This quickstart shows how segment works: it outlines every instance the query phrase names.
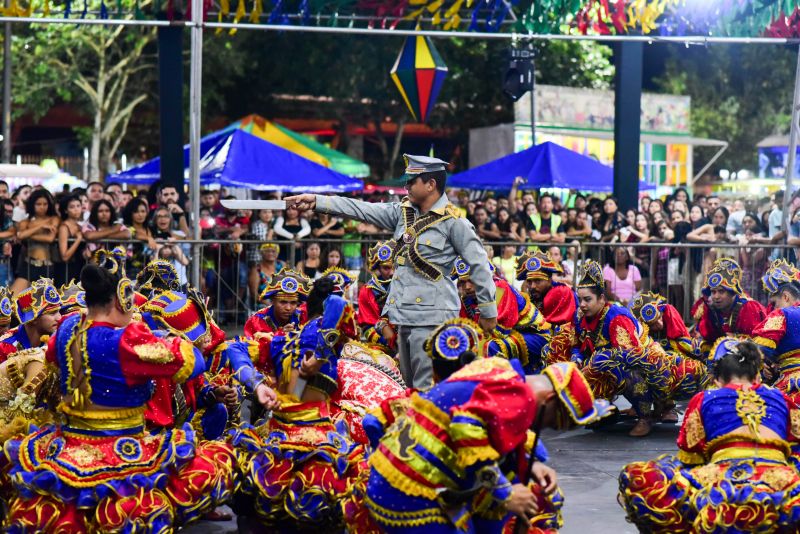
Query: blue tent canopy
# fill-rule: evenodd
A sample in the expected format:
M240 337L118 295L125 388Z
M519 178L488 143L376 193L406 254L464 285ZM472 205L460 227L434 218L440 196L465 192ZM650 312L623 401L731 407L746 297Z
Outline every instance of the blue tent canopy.
M527 180L519 189L560 188L600 192L613 192L613 169L588 156L583 155L550 142L546 142L515 153L511 154L450 177L447 183L449 187L468 189L503 191L510 190L516 178L521 177ZM654 185L640 181L639 190L654 189Z
M242 130L219 131L201 139L200 180L202 185L215 184L232 187L241 187L261 191L308 192L312 193L357 191L364 187L361 181L344 175L322 166ZM106 181L125 183L150 184L160 179L160 158L155 158L136 167L108 176ZM184 145L184 180L188 183L189 145Z

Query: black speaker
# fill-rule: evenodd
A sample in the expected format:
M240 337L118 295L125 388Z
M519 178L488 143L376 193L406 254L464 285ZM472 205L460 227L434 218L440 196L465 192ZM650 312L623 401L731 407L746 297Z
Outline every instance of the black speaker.
M509 49L509 65L503 77L503 93L516 102L527 92L533 90L534 86L534 51L526 49Z

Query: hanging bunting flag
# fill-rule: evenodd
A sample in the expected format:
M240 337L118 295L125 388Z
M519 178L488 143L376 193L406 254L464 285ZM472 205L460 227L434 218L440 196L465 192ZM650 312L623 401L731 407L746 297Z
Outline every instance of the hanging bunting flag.
M420 122L425 122L433 108L448 71L447 67L429 37L419 36L407 37L393 67L390 72L392 78L414 118Z
M260 18L263 11L263 5L262 0L253 0L253 7L250 15L250 19L249 19L252 24L256 24L260 23Z

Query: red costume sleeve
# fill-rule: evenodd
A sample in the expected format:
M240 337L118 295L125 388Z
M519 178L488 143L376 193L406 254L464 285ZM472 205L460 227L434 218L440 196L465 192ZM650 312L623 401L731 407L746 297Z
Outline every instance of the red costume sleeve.
M495 280L496 285L497 321L500 326L510 329L517 325L519 321L519 308L516 296L510 288L508 283L504 280Z
M249 318L248 318L244 326L244 336L251 338L257 333L262 332L266 333L272 331L268 324L264 320L261 316L260 313L266 310L261 310Z
M738 334L743 334L748 336L752 336L755 329L758 325L764 321L766 315L764 307L759 302L752 300L748 300L741 308L737 321L736 329Z
M358 296L358 324L361 325L374 326L381 318L381 310L375 297L374 293L370 287L365 285L360 288Z
M682 462L690 464L699 464L705 461L703 455L706 443L706 437L700 409L704 399L704 392L699 392L689 402L679 434L677 442L679 449L678 457Z
M536 400L531 390L523 380L493 380L480 383L466 403L452 409L453 418L450 433L456 448L475 450L478 456L482 456L480 451L488 445L501 455L505 455L525 441L528 429L534 421L536 413ZM485 434L475 431L481 427L485 428Z
M57 364L58 360L57 355L57 349L56 334L51 335L47 343L46 354L45 352L46 361L53 364Z
M629 317L622 315L618 315L611 320L609 327L609 340L613 347L625 349L641 349L641 344L637 334L635 326Z
M690 336L687 328L680 314L674 306L666 304L663 311L662 316L666 332L666 337L671 340L683 337L689 338Z
M753 329L752 334L755 342L760 345L774 349L786 333L786 322L785 317L781 310L777 310L772 312L765 320L760 323Z
M204 371L204 362L201 354L196 350L192 344L179 338L173 338L169 341L156 337L144 323L132 322L125 330L119 342L119 357L120 365L127 379L134 383L140 383L148 381L154 378L170 378L177 383L182 383Z
M696 301L691 310L691 315L697 322L697 331L703 339L708 343L712 343L723 334L711 323L710 317L710 313L706 299L702 297Z
M565 324L574 320L576 309L576 305L574 293L568 286L562 285L558 285L551 288L544 297L542 307L542 312L549 323L554 324Z

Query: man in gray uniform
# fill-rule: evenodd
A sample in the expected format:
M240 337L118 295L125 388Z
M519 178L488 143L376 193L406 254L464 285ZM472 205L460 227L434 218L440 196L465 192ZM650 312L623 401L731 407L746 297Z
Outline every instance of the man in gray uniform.
M405 155L408 196L398 203L372 203L346 198L308 194L286 197L287 206L295 206L302 211L309 209L368 222L394 232L391 244L394 249L395 270L383 312L398 329L398 348L401 373L409 386L424 390L432 387L432 369L430 360L422 346L434 328L451 319L458 317L461 305L456 286L449 276L456 258L460 255L472 268L472 279L476 287L481 327L489 333L495 328L497 313L494 284L484 248L472 225L448 199L444 192L446 180L446 162L432 157Z

